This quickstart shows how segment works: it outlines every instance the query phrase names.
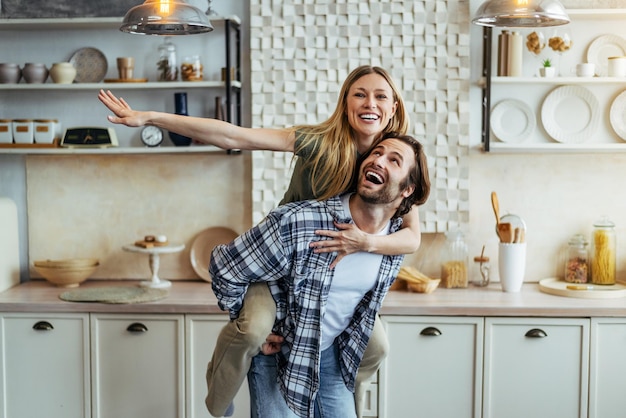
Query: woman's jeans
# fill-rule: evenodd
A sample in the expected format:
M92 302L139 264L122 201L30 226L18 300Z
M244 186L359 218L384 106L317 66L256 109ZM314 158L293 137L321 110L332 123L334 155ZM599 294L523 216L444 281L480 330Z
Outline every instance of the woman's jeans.
M250 390L251 418L297 418L296 414L288 408L287 404L280 390L277 380L277 368L275 356L267 356L259 354L253 358L248 375L248 382ZM337 346L335 344L322 352L320 363L320 388L314 401L315 407L315 418L356 418L354 394L348 390L343 380L339 364L339 355Z

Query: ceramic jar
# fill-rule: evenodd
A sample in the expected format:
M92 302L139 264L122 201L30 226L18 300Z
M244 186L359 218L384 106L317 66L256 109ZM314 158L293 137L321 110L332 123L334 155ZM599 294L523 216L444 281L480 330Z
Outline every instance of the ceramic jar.
M9 144L13 143L12 120L8 119L0 119L0 144Z
M50 69L49 74L52 79L53 83L64 84L71 84L76 76L76 70L74 66L69 62L62 62L58 63L54 63Z
M16 144L32 144L34 140L33 129L33 121L29 119L15 119L12 121L13 135L13 139Z
M22 72L18 64L12 63L0 63L0 83L12 83L14 84L19 82L21 78Z
M44 64L40 63L26 63L22 70L22 75L27 83L45 83L48 77L49 73L48 69Z
M34 139L35 143L42 144L53 144L56 134L56 120L52 119L35 119L33 125L34 135Z

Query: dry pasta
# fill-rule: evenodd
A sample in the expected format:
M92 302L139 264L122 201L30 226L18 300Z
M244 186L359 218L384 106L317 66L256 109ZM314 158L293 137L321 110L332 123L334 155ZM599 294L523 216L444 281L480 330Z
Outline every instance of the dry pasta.
M615 284L615 255L611 243L611 239L606 231L599 230L594 232L593 238L594 248L594 254L591 265L591 279L594 284Z

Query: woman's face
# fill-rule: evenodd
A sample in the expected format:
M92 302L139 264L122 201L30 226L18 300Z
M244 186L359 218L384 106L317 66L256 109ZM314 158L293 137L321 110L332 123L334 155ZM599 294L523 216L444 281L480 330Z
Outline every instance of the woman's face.
M346 114L349 124L355 132L360 151L362 152L371 145L389 123L390 119L394 116L397 106L391 87L381 75L375 73L371 73L363 76L353 83L348 92L346 103Z

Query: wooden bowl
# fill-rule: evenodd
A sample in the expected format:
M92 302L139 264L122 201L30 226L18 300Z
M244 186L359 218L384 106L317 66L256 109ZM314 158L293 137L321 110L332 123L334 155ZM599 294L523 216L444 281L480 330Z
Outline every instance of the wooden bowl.
M62 267L48 267L39 265L35 265L34 268L38 273L51 283L59 287L77 287L92 275L99 265L97 262L96 264L88 266L82 266L74 267L70 266Z
M95 258L78 258L74 259L50 260L43 260L35 261L34 264L35 267L55 268L72 268L91 267L99 265L99 259Z

